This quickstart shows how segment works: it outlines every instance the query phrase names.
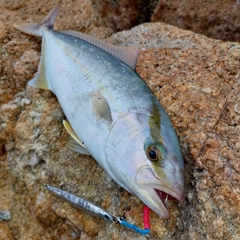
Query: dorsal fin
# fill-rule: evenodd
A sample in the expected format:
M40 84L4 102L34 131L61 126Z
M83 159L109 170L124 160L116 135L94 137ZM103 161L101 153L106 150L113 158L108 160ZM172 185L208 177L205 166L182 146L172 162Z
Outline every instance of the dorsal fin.
M95 37L79 32L70 30L64 30L59 32L70 35L81 39L98 47L104 50L115 57L119 59L128 65L133 69L135 69L138 57L139 50L139 46L136 44L124 47L125 46L119 46L111 44L103 40L95 38Z

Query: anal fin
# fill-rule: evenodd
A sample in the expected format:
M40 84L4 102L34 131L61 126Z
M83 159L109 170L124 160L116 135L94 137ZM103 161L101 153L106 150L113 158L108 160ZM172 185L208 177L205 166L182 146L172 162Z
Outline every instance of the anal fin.
M71 126L67 121L63 120L63 124L65 128L72 138L68 141L67 146L71 149L79 153L86 155L91 155L86 148L84 144L79 138L74 131Z

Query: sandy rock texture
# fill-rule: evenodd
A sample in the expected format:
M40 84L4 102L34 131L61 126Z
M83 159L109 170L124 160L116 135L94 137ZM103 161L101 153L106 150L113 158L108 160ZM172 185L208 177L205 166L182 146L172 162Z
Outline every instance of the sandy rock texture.
M126 30L130 28L145 22L149 22L152 14L157 4L158 0L146 0L148 1L140 0L102 0L92 0L94 7L99 14L103 20L104 24L109 27L115 31Z
M9 212L11 216L10 220L0 220L0 239L19 239L23 240L54 239L169 239L173 240L178 239L240 239L240 191L239 187L240 175L240 74L239 70L240 44L215 40L161 23L142 24L130 30L114 34L108 41L116 44L127 45L134 43L140 43L140 54L136 70L152 89L170 116L179 136L185 160L186 198L184 203L167 202L172 217L165 222L155 214L151 211L151 233L145 237L117 225L95 218L73 208L48 192L44 187L46 183L59 187L92 201L116 215L121 215L125 212L130 212L127 216L128 221L142 227L142 211L143 205L138 198L128 193L112 181L109 177L91 157L78 154L65 147L69 137L62 125L63 114L56 98L51 92L37 89L27 86L27 82L34 76L39 62L41 39L20 33L13 28L13 23L21 21L40 21L58 1L1 1L0 6L4 10L0 15L0 45L1 49L0 70L0 212ZM80 30L104 38L110 36L114 30L106 26L90 0L80 1L64 1L60 14L56 22L56 29L67 29Z
M198 33L203 34L209 37L219 39L226 41L239 41L240 37L240 24L239 26L240 18L239 12L240 10L240 0L223 0L213 1L203 0L199 1L191 0L183 0L185 1L173 0L170 1L166 0L160 0L158 3L153 15L151 17L151 21L155 22L158 21L164 22L184 29L191 30Z

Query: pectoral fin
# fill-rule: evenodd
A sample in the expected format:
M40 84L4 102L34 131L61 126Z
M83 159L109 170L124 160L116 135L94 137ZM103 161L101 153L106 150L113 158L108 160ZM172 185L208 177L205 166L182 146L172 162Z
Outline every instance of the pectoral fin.
M67 121L63 120L63 124L65 128L72 138L68 141L67 146L71 149L79 153L87 155L91 155L86 148L84 144L79 138L74 131L71 126Z
M93 115L95 118L97 122L102 120L106 121L110 124L112 121L111 113L107 102L101 93L97 92L96 92L93 97L92 103L92 107Z

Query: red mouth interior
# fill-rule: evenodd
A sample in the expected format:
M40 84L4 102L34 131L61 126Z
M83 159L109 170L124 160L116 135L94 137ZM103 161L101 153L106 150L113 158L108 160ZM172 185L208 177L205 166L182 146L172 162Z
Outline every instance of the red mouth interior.
M167 200L179 201L179 200L165 192L161 191L162 190L155 189L155 190L159 197L165 205L165 202L166 204Z

